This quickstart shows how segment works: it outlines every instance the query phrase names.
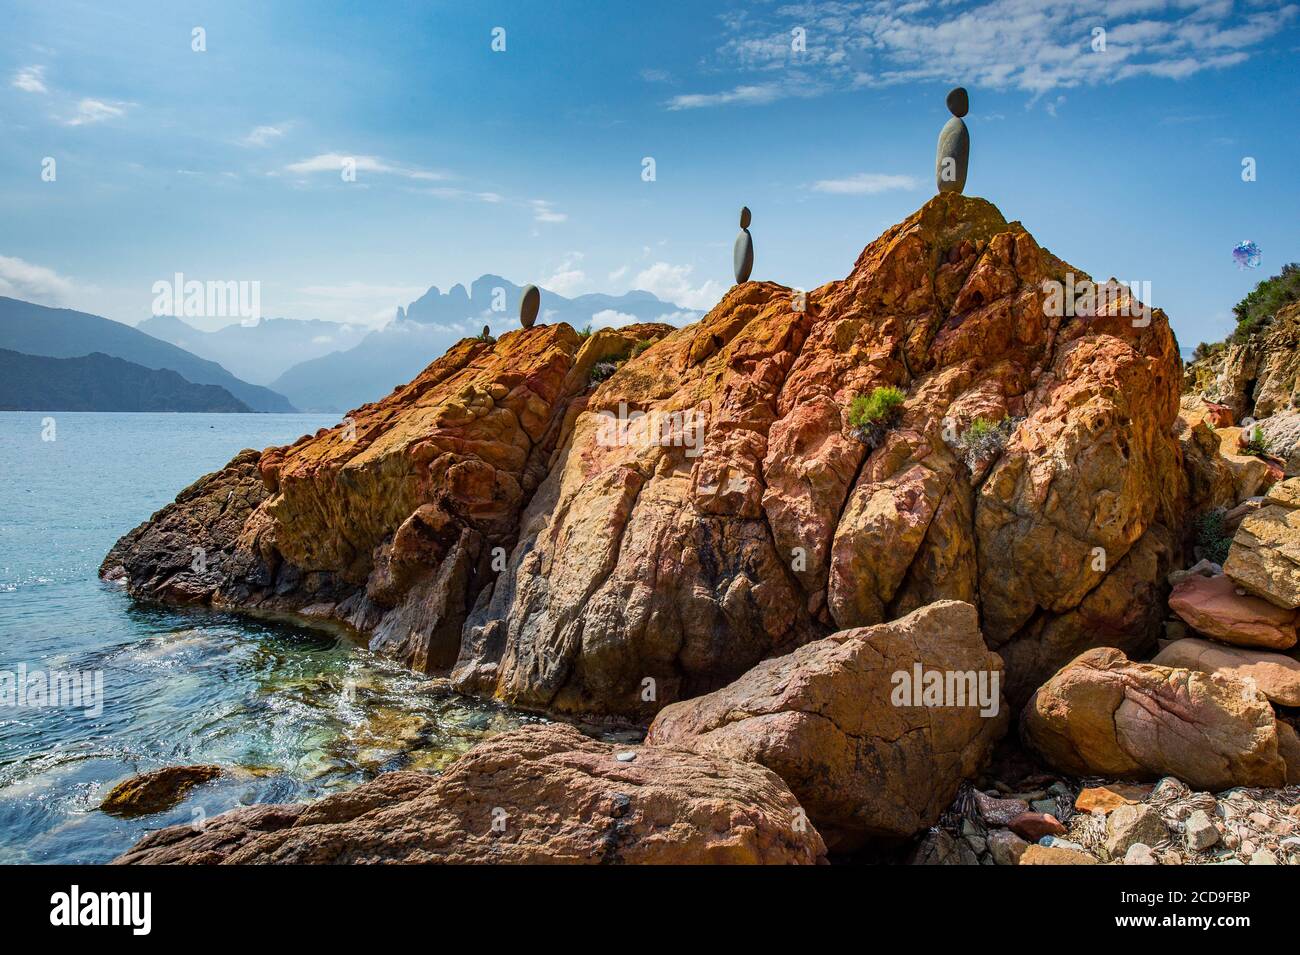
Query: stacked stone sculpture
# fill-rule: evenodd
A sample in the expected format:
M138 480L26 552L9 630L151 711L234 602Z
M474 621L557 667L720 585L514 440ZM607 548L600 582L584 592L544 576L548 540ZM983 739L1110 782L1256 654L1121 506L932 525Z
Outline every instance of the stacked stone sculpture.
M533 327L539 311L540 303L540 291L535 285L529 284L522 291L520 305L520 322L525 329Z
M754 254L752 237L748 230L751 219L751 213L748 207L742 207L740 215L740 226L741 230L735 242L733 253L733 261L735 276L737 284L742 284L748 280L752 270Z
M947 107L953 115L943 127L939 136L936 159L936 182L939 193L952 192L959 194L963 191L967 176L970 142L969 132L962 118L968 113L969 99L965 88L957 87L950 91L946 99Z

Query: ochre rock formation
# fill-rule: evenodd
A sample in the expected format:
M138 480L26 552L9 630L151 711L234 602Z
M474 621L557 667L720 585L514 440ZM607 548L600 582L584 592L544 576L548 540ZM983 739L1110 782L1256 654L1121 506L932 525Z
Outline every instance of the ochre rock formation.
M1161 581L1177 544L1185 487L1173 425L1178 409L1178 358L1165 316L1157 310L1145 321L1125 315L1127 299L1099 316L1051 317L1044 282L1071 271L984 200L942 194L868 246L848 278L810 292L803 312L789 289L766 282L738 286L700 322L662 340L600 387L574 422L573 436L527 511L510 566L468 622L454 678L459 687L530 707L649 716L665 703L710 691L763 659L838 630L880 623L942 598L979 605L986 639L1006 658L1011 698L1021 700L1058 667L1089 645L1147 648L1162 614ZM903 418L874 451L856 438L846 417L852 397L887 384L907 389ZM1024 418L1001 455L970 473L952 445L976 417L994 420ZM608 418L624 407L645 415L613 441Z
M564 324L511 332L496 340L464 339L420 375L382 400L351 412L340 425L303 437L291 446L238 454L226 467L183 491L174 502L118 542L102 564L101 575L123 581L138 596L264 611L285 611L340 621L371 637L371 646L425 672L446 668L456 659L463 619L494 559L513 545L518 514L546 473L573 401L585 391L595 363L627 356L638 342L655 340L673 329L665 325L636 325L598 331L585 339Z
M1062 314L1048 306L1054 283L1085 280L985 200L944 193L868 245L848 276L802 296L772 282L738 285L701 321L682 330L624 329L583 340L567 326L538 326L489 341L466 340L386 399L353 412L350 422L284 448L240 456L118 543L102 568L139 595L335 618L370 636L373 646L426 671L451 669L455 687L529 708L649 719L665 704L723 687L763 660L842 630L882 623L944 598L976 605L986 641L1005 659L1008 697L1015 704L1082 649L1107 644L1136 653L1151 648L1163 611L1163 579L1182 540L1185 482L1176 434L1180 364L1166 317L1158 310L1137 318L1122 295L1095 314ZM851 400L886 384L907 392L900 419L870 448L847 420ZM968 467L959 442L974 420L1019 422L1002 450ZM597 355L628 354L633 341L660 339L592 391L586 386ZM206 571L190 570L191 547L204 547Z
M810 864L824 861L826 846L780 778L758 765L671 748L616 747L589 739L570 726L530 726L489 739L455 761L441 777L411 772L389 772L352 790L310 804L246 806L207 820L203 827L181 824L152 833L115 861L119 864L355 864L359 863L644 864Z

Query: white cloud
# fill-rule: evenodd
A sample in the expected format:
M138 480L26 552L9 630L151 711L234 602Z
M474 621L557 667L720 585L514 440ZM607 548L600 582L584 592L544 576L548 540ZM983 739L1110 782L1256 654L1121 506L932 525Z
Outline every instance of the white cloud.
M682 94L672 97L668 103L669 110L680 110L725 105L760 105L770 103L787 95L780 84L773 83L739 85L730 90L716 93L706 93Z
M370 283L353 280L342 284L305 286L297 289L298 297L282 303L281 311L304 317L317 318L362 328L372 329L386 325L393 319L399 306L404 306L426 292L427 287ZM351 333L352 328L344 328L341 333Z
M582 292L587 283L587 277L584 271L577 267L584 257L583 253L574 251L567 253L560 265L552 276L541 283L547 289L565 297L572 297Z
M492 204L504 203L505 199L501 194L489 191L476 191L450 187L435 187L423 191L438 198L455 200L474 201Z
M123 102L112 102L89 98L83 98L78 102L76 114L70 118L63 120L64 124L70 126L77 126L93 124L125 115L127 109L131 104Z
M284 168L288 172L300 175L322 172L340 173L345 167L349 165L358 172L365 172L396 175L415 180L440 180L449 178L446 173L393 163L373 155L359 155L331 152L320 154L288 165Z
M547 200L533 199L528 202L533 210L535 222L558 223L567 221L567 214L555 210L553 203Z
M49 92L44 81L45 66L36 65L22 68L17 71L12 78L11 85L20 90L31 93L43 94Z
M20 258L0 255L0 295L53 306L60 306L69 303L76 291L76 286L71 280L59 275L54 270L27 262Z
M875 173L861 173L848 177L839 179L819 180L811 186L814 191L836 194L849 194L853 195L876 194L888 191L917 189L920 185L916 178L906 175L894 175Z
M1028 92L1035 99L1049 92L1085 85L1103 85L1141 76L1180 79L1208 70L1225 69L1245 61L1288 27L1300 13L1298 5L1262 0L1243 5L1226 0L988 0L959 6L949 0L898 4L869 0L806 0L722 18L726 35L709 67L713 74L732 74L734 84L720 92L688 92L674 97L665 104L671 109L764 104L792 96L813 96L832 91L921 82L963 83L968 86ZM1107 29L1105 51L1092 51L1092 30L1099 25ZM806 50L792 50L791 29L806 29Z
M694 268L689 265L675 265L660 261L639 272L631 284L632 288L650 292L662 300L680 306L696 309L708 309L716 305L726 288L720 282L711 279L694 286L689 279Z
M591 324L593 328L613 328L636 323L640 320L636 316L613 309L605 309L594 313L591 317Z
M277 125L260 125L254 128L240 140L240 144L251 147L264 147L284 136L292 124L285 123Z

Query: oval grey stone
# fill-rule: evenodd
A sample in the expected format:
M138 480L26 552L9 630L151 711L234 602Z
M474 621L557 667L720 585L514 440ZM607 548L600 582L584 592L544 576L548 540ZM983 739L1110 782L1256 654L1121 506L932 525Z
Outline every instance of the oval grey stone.
M747 229L742 229L735 242L733 253L733 261L735 276L737 284L741 284L747 281L752 271L754 256L752 237Z
M540 290L535 285L529 284L522 291L520 303L520 323L525 328L532 328L535 322L540 308Z
M941 131L938 142L936 158L936 182L939 193L949 192L962 193L966 181L970 146L970 138L968 130L962 119L953 116L945 125Z

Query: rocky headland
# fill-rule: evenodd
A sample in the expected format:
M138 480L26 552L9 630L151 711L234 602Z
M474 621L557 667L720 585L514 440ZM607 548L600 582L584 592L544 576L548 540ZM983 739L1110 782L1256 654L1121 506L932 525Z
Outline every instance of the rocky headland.
M139 598L337 622L447 689L546 714L644 728L643 745L615 747L559 723L525 728L484 742L438 776L396 772L315 804L253 807L147 836L122 862L566 861L585 862L815 862L854 855L937 863L1026 864L1079 861L1287 861L1298 853L1300 750L1290 709L1300 702L1300 666L1292 656L1300 598L1300 480L1233 427L1239 406L1189 393L1169 321L1112 282L1095 285L984 200L946 191L867 246L847 277L804 294L767 281L738 284L700 322L682 329L644 324L581 335L563 323L462 341L405 387L288 447L243 452L118 541L100 571ZM1060 305L1062 288L1110 291Z

